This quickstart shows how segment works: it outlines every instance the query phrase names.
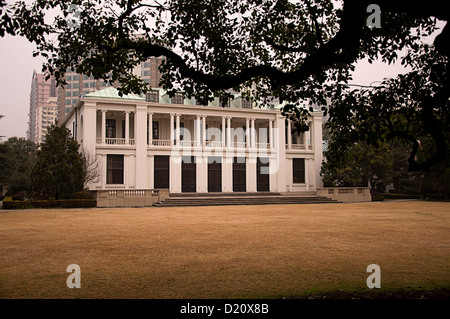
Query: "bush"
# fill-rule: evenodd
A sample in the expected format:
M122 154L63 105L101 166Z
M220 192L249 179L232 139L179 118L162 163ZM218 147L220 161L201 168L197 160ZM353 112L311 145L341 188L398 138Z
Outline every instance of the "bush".
M401 194L396 193L386 193L381 195L388 199L420 199L420 195Z
M55 200L44 200L22 201L16 201L7 199L3 201L3 209L19 209L42 208L81 208L96 207L97 203L95 199L77 199Z
M12 200L17 201L22 201L26 199L27 195L26 191L21 191L17 193L12 196Z
M71 194L70 199L94 199L94 195L90 191L84 190L85 191L81 191Z
M382 201L384 200L384 196L372 196L372 201Z

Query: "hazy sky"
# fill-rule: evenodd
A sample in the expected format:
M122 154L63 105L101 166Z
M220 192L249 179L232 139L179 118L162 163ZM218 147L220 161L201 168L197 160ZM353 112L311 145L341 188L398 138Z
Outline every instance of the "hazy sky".
M29 99L33 69L40 73L43 61L41 57L35 58L32 57L32 53L35 47L24 38L20 37L12 37L8 35L0 39L0 114L6 116L0 120L0 136L4 136L3 140L13 136L22 137L26 137L29 107ZM386 65L380 62L374 62L372 65L364 61L359 63L354 74L354 83L365 85L369 85L373 82L382 80L386 77L392 77L405 71L401 65Z

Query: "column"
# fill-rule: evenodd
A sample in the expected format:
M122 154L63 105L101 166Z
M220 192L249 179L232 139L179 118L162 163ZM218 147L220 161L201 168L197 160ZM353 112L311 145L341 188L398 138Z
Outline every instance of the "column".
M287 135L288 147L289 151L291 149L292 141L291 124L291 120L288 120L288 126Z
M148 124L149 122L148 129L148 145L152 146L153 132L153 113L148 113Z
M251 148L256 148L256 131L255 124L255 120L254 117L251 121Z
M101 144L105 144L106 143L105 139L106 135L106 110L101 110L102 115L101 124Z
M245 133L246 137L246 148L249 149L250 145L250 140L249 142L250 137L250 133L249 135L250 130L249 123L249 118L246 118L246 129Z
M196 131L195 135L196 141L195 146L199 147L201 144L200 135L201 137L201 126L200 128L201 122L200 117L198 114L196 117L195 127Z
M170 135L170 145L173 146L174 144L174 115L172 112L170 115L170 129L169 127L170 131L169 133Z
M202 144L204 148L206 145L206 116L203 116L202 119Z
M226 139L226 135L225 133L227 129L226 126L225 121L226 123L226 118L224 117L222 117L222 129L221 133L222 139L222 147L223 147L227 146Z
M148 164L147 177L147 184L150 189L154 189L154 155L147 155Z
M269 120L269 139L268 144L269 142L269 147L272 151L274 149L273 144L273 120Z
M228 117L227 120L227 132L226 130L227 135L226 139L227 143L226 145L229 147L231 147L231 117Z
M130 112L128 111L126 111L125 114L125 144L128 145L129 143L129 116Z
M135 133L134 138L135 142L136 154L134 162L134 186L139 189L148 189L147 176L147 167L148 169L147 160L147 129L148 131L147 123L148 117L147 106L137 105L136 110L134 114L134 129Z
M286 168L287 164L286 155L286 123L285 118L282 114L277 115L275 120L274 135L274 144L275 154L277 162L277 192L286 192L287 176Z
M176 145L179 146L180 144L180 136L181 132L180 125L180 114L177 114L176 117Z
M100 174L101 178L101 189L104 190L107 182L107 155L105 154L101 154L103 155L100 155L101 160L100 164L101 172Z

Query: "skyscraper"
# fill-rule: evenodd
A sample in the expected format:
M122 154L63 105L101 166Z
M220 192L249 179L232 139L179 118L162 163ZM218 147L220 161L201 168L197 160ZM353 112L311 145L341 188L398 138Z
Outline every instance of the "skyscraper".
M28 140L38 143L38 129L37 125L39 125L37 121L37 109L47 103L50 97L56 97L56 90L55 79L51 77L47 80L45 78L45 74L38 74L35 69L33 72L30 95L29 116L27 135Z
M58 88L58 119L62 121L70 109L79 99L82 94L86 94L112 86L116 88L120 85L117 82L112 85L105 81L96 79L91 76L81 75L73 71L69 71L65 73L66 86ZM150 85L153 88L159 88L159 82L161 77L158 68L163 58L159 57L157 58L150 58L146 61L141 63L134 68L133 74L141 78L145 83Z

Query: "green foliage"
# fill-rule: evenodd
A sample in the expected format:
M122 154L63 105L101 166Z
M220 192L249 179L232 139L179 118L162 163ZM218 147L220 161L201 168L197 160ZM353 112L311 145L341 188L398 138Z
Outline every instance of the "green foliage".
M28 201L14 200L10 198L6 198L3 202L3 209L33 209L40 208L44 209L53 208L81 208L96 207L96 199L75 199L53 200L30 200Z
M434 43L437 54L423 54L424 49L420 47L421 37L431 35L436 29L438 19L449 20L446 3L441 1L401 3L389 0L380 0L376 2L382 9L381 28L370 28L366 22L370 0L342 0L280 1L174 0L148 2L135 0L37 0L30 3L19 1L8 6L0 0L0 9L5 12L0 25L0 36L6 32L21 35L37 45L36 54L48 59L42 70L55 76L58 84L65 84L64 73L71 69L79 73L112 82L121 82L121 93L138 93L148 90L148 86L133 73L133 68L150 57L165 57L159 69L162 73L161 85L172 94L179 89L203 102L214 96L226 97L230 90L237 90L257 101L268 103L274 98L287 103L292 111L287 115L295 120L294 128L301 132L307 130L304 105L316 104L329 113L334 133L340 130L346 133L339 137L343 151L355 141L364 140L371 146L394 137L408 140L412 144L409 165L411 171L425 170L443 160L448 149L443 135L448 131L448 100L450 96L450 81L448 77L449 37L448 27L437 37ZM399 59L398 52L409 51L402 63L413 68L414 72L394 80L388 80L377 90L349 91L348 86L356 61L367 58L370 62L379 59L389 64ZM419 164L414 160L418 152L417 139L429 134L435 145L435 152ZM80 14L75 18L73 3Z
M448 58L439 54L431 47L424 45L417 48L417 51L410 51L403 60L413 67L413 71L393 79L387 79L378 87L356 90L343 90L332 99L329 113L330 117L326 126L335 145L336 159L339 154L344 154L356 141L364 141L370 146L377 147L385 141L395 141L409 144L410 152L408 160L408 170L413 171L424 171L444 160L448 153L450 125L449 110L450 102L447 96L448 70L449 65Z
M9 194L16 194L21 191L26 192L28 196L31 195L31 182L30 177L37 146L36 144L23 138L12 137L0 145L0 182L9 188Z
M427 15L417 14L414 4L401 9L389 1L381 1L383 16L381 29L371 29L366 24L368 0L331 2L327 0L297 1L276 1L174 0L149 2L132 0L75 0L70 2L59 0L39 0L31 3L17 2L9 7L16 31L38 46L35 55L41 55L47 59L44 70L56 75L58 83L64 83L64 71L73 69L80 73L122 84L121 90L125 93L147 90L148 86L133 74L133 67L151 57L164 56L161 84L168 90L182 89L188 96L194 95L202 100L215 94L224 95L229 88L247 91L258 100L274 96L292 103L313 101L324 104L329 91L334 91L336 83L347 81L354 62L365 57L372 59L381 58L389 62L395 60L398 51L415 45L422 34L432 34L436 22ZM72 4L76 5L79 15L75 17ZM54 19L45 18L50 11Z
M86 175L84 159L79 150L79 144L71 136L70 132L67 128L53 125L49 129L44 143L41 144L40 148L37 152L36 160L31 175L33 189L36 194L58 199L65 194L69 194L82 191Z
M323 164L322 169L323 182L326 187L367 187L369 183L373 189L384 192L386 186L394 182L394 178L405 174L406 169L401 170L401 166L405 167L407 152L404 148L399 147L395 148L392 145L384 144L376 148L370 146L364 142L357 143L346 149L345 153L341 153L341 149L336 141L331 140L325 153L326 160Z

